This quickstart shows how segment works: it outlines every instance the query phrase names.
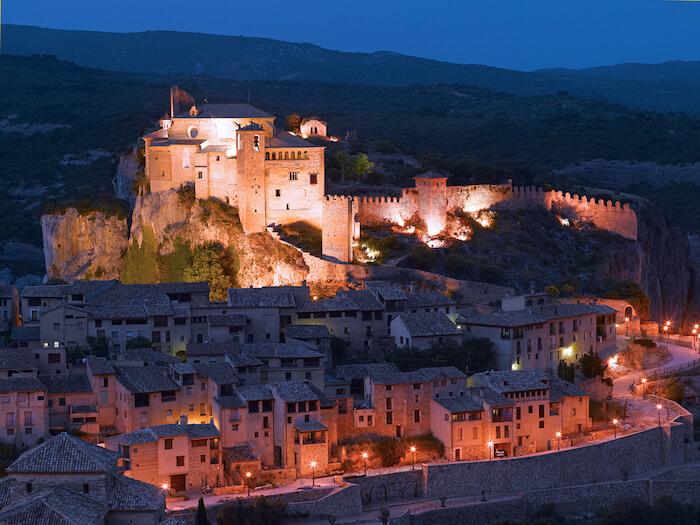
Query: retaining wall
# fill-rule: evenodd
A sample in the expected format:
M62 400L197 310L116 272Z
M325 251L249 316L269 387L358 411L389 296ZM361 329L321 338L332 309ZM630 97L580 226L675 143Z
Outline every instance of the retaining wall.
M424 496L424 472L420 469L373 476L354 476L343 478L347 481L356 485L360 488L362 500L364 506L380 504L385 502L414 499L419 498Z
M351 484L346 484L318 499L309 501L288 503L287 508L287 512L292 515L325 516L332 515L340 517L362 513L362 506L360 493L360 489L357 485Z
M682 464L684 460L684 425L673 423L669 426L656 427L610 441L553 452L501 460L428 465L424 468L425 494L430 497L479 495L483 489L487 493L516 493L526 490L539 490L567 486L622 480L651 471Z

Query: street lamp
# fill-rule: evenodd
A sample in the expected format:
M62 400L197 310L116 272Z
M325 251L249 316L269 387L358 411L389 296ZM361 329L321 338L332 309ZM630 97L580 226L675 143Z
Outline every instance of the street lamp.
M249 471L245 473L247 489L247 496L249 499L250 495L250 486L252 475L253 474Z
M410 449L409 449L412 455L412 470L416 469L415 468L416 454L417 449L416 446L411 445Z
M646 390L647 378L645 377L644 376L641 380L643 387L643 398L646 398Z
M692 336L693 334L692 341L692 346L694 350L696 346L696 337L698 333L698 329L697 328L693 328L692 331Z
M364 475L367 476L367 465L368 453L366 452L362 452L361 456L363 460L364 464Z
M558 430L555 434L555 435L557 439L557 449L559 452L560 448L560 440L562 436L562 433L559 431Z
M624 320L625 320L626 328L626 335L628 338L629 334L629 323L630 319L629 317L625 317Z
M617 428L619 421L616 417L612 421L612 422L614 429L614 439L618 438L617 437Z
M661 426L661 416L662 404L658 403L656 406L656 407L658 414L658 425Z
M491 440L490 439L487 443L487 447L489 448L489 459L492 460L493 458L494 442Z
M317 463L314 459L310 463L310 465L312 469L312 486L315 486L315 470Z

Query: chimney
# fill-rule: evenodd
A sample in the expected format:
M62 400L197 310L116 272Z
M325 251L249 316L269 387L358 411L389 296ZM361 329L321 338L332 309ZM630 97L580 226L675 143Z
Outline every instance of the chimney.
M187 426L188 424L188 416L185 414L184 414L180 416L180 420L179 424L182 426Z

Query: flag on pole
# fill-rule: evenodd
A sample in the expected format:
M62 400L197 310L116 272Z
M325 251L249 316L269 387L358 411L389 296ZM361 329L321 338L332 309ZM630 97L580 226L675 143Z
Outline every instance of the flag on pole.
M172 85L170 92L170 100L171 104L170 113L172 118L184 111L189 111L190 108L195 105L195 99L189 93L175 85Z

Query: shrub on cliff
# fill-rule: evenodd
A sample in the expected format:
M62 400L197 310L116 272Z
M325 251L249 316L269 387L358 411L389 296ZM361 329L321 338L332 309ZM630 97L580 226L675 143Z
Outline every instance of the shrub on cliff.
M140 245L135 241L131 242L124 256L124 263L121 278L122 282L129 284L146 284L159 282L160 275L158 261L158 247L155 233L152 227L144 227L142 231L142 241Z
M190 282L205 282L209 283L210 291L210 299L214 301L222 301L226 299L227 291L233 284L231 279L224 269L227 263L226 258L226 251L222 245L218 243L210 243L195 248L192 265L185 270L184 275L185 281Z
M192 264L194 255L192 248L189 242L184 240L180 237L176 237L173 243L173 252L161 256L159 263L160 282L179 282L185 280L185 272Z
M447 341L441 345L433 345L429 350L410 349L412 350L398 349L387 355L387 361L391 362L404 371L410 371L425 367L438 366L454 366L463 371L478 372L487 370L493 366L493 344L487 338L476 338L467 340L459 344L451 341Z

